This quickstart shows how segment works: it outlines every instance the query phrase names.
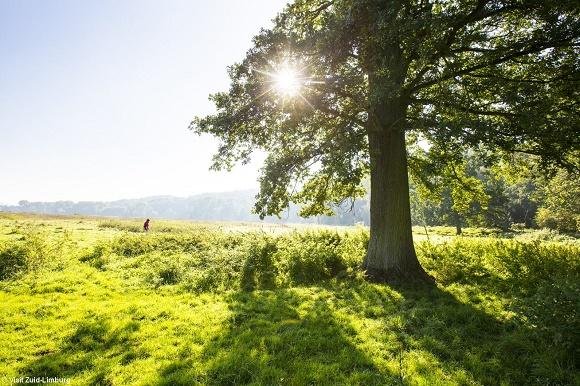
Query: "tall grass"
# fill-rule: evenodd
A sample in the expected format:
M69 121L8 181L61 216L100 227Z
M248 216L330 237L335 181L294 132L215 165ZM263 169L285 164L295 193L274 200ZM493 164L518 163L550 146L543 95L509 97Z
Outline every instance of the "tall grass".
M218 289L286 287L296 285L305 285L335 278L360 276L360 265L365 254L368 242L368 232L362 229L351 232L339 232L324 230L305 232L293 232L274 236L258 232L242 234L228 233L201 228L192 232L172 234L135 234L128 232L108 240L99 242L92 250L86 252L81 259L102 269L118 267L138 266L146 270L155 267L171 266L172 279L159 281L172 284L188 281L188 288L201 291ZM417 244L417 253L424 266L443 284L458 283L482 284L503 290L510 290L509 286L517 285L521 289L524 282L571 280L579 276L580 245L576 243L565 243L511 240L488 238L456 238L451 241L436 244L423 242ZM136 264L133 259L138 259L140 263ZM199 280L200 286L194 283Z
M274 236L261 232L238 234L200 229L194 232L179 234L133 234L128 232L109 240L100 242L81 256L81 261L103 270L107 269L127 272L128 270L139 271L138 275L157 285L181 283L183 287L196 292L241 288L248 289L263 289L313 283L339 277L353 276L357 271L368 242L368 233L363 231L341 234L331 231L295 232Z

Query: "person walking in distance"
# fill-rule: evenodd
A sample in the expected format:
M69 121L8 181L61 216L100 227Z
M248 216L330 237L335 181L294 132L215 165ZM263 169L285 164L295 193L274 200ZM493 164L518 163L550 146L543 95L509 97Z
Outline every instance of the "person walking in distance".
M150 220L149 219L145 219L147 220L144 223L143 228L146 233L149 229L149 224Z

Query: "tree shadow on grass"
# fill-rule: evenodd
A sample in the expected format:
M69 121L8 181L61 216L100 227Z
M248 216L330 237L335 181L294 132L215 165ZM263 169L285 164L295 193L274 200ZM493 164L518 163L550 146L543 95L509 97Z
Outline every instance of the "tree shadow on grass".
M432 381L438 377L456 383L499 384L501 380L509 380L511 373L520 373L519 365L510 358L522 348L515 345L509 347L504 344L509 341L510 330L515 327L506 323L475 307L471 304L459 301L455 296L435 286L426 287L396 286L395 288L403 297L399 305L398 313L403 323L392 330L403 349L404 366L410 377Z
M561 245L533 243L505 244L498 242L492 258L476 258L471 261L458 258L439 265L437 272L445 271L442 282L453 286L463 292L464 302L469 302L478 308L487 299L498 299L499 307L490 313L497 314L503 312L513 330L509 336L513 343L525 348L515 362L527 359L525 366L529 371L529 377L543 384L556 384L577 383L580 378L578 358L580 353L579 342L580 320L577 316L580 310L579 294L580 290L580 266L571 246Z
M402 379L411 383L449 382L463 384L473 383L482 384L574 384L574 364L559 361L561 355L566 352L565 348L554 346L552 341L538 334L535 327L513 314L507 316L500 309L484 310L477 299L458 299L450 292L436 286L404 286L362 285L344 288L335 294L343 300L337 307L343 307L358 316L383 320L384 340L390 342L391 355L395 355L398 343L401 357ZM391 291L395 291L401 297L394 301ZM362 302L367 307L359 307Z
M249 251L242 267L240 281L240 288L244 291L252 291L258 289L274 289L276 285L275 280L277 272L272 256L276 248L275 244L266 242L264 245L256 247Z
M132 321L120 327L113 328L109 320L102 317L98 317L81 322L76 329L62 344L57 351L40 353L42 356L18 371L21 377L69 378L82 376L82 373L87 372L91 373L86 381L88 384L103 385L109 385L113 382L108 378L112 367L115 363L127 364L132 361L147 354L135 351L132 337L133 333L139 329L139 323Z
M307 287L269 291L239 292L230 295L228 301L232 313L224 332L206 343L200 356L184 350L178 359L160 371L156 385L181 385L197 383L219 385L247 384L288 385L321 385L468 384L572 384L574 380L574 367L554 368L554 356L559 352L535 334L534 328L516 318L505 317L500 310L483 309L472 299L460 299L447 290L437 287L390 286L351 281L324 282L321 287Z
M324 300L315 300L312 294L305 297L290 289L280 289L275 291L240 292L231 295L229 301L232 314L225 332L206 344L201 357L195 358L184 352L181 358L162 370L157 385L188 385L196 382L215 385L253 384L258 385L336 385L343 384L382 385L396 383L396 375L379 371L368 356L354 345L355 331L341 326L336 322L328 305ZM203 369L203 376L197 369L201 360Z

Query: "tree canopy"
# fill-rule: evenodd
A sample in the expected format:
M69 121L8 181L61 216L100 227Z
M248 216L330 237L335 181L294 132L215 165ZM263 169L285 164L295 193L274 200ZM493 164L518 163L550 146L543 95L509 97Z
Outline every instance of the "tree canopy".
M247 161L254 149L264 149L268 154L261 181L261 193L255 209L263 215L279 213L291 200L306 204L304 214L323 214L328 208L325 204L361 194L360 183L368 171L369 158L365 127L369 103L369 74L386 79L377 92L392 94L394 89L408 100L405 129L413 140L422 139L440 145L439 151L451 154L465 145L495 147L541 155L545 161L578 167L578 154L580 147L578 103L579 81L579 20L577 2L571 1L327 1L300 0L290 5L276 18L274 29L261 31L243 62L228 68L232 82L230 91L211 95L217 109L217 114L193 120L191 128L213 134L222 140L214 167L230 167L237 161ZM272 75L286 66L296 68L302 85L296 98L277 95ZM398 61L399 73L395 73L388 61Z

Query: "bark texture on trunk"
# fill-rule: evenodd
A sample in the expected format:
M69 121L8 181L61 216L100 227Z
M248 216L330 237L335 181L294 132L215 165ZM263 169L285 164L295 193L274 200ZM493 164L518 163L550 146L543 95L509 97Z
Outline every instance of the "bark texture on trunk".
M462 233L461 221L461 217L458 212L454 212L453 217L455 223L456 231L456 235L461 235Z
M370 238L367 255L363 266L371 280L380 281L432 281L420 265L415 252L412 235L406 148L404 126L404 108L386 104L379 107L377 111L371 111L373 118L369 119L368 137L369 141L371 164L370 225Z

